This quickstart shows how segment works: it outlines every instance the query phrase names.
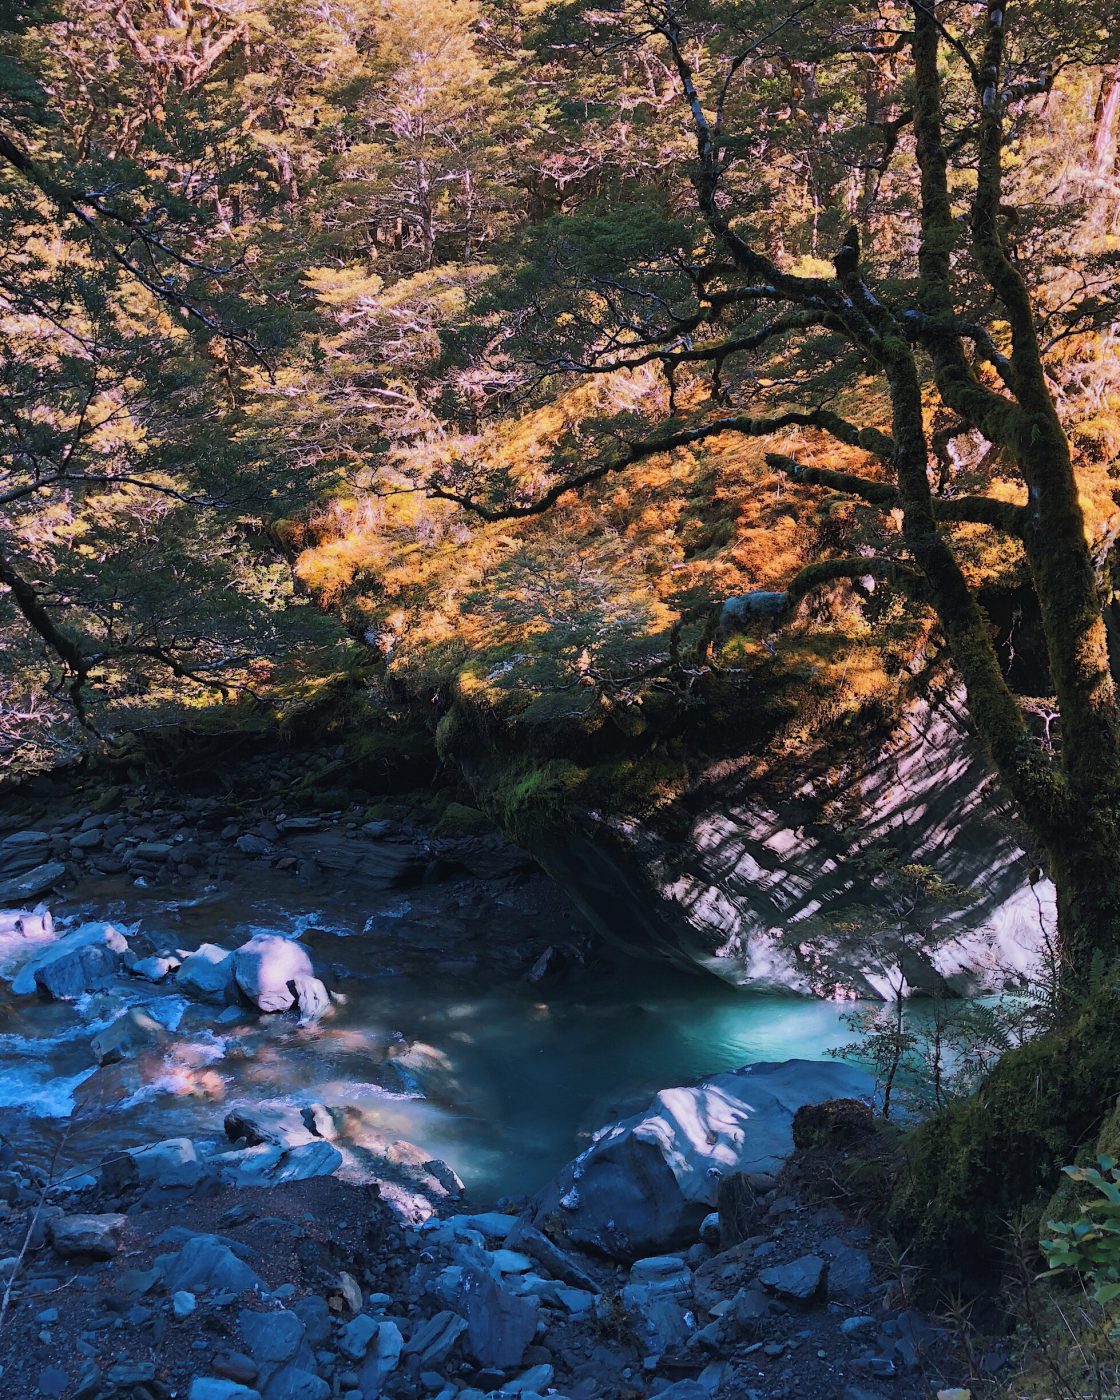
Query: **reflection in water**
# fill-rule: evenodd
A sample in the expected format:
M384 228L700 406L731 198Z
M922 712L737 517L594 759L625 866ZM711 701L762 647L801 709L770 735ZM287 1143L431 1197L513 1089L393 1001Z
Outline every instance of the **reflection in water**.
M162 929L182 948L213 940L232 947L257 931L299 932L348 998L334 1016L315 1029L299 1029L290 1016L262 1017L184 1003L173 991L130 981L121 989L129 1004L142 1003L175 1034L168 1045L92 1075L88 1039L122 1007L120 996L88 998L76 1007L27 1001L13 1006L0 1039L0 1124L24 1145L47 1141L42 1120L62 1118L88 1092L96 1107L70 1130L69 1156L91 1163L121 1147L173 1136L220 1141L224 1114L239 1105L315 1101L350 1110L351 1137L358 1142L405 1138L452 1165L480 1203L535 1189L582 1146L581 1134L642 1105L657 1089L763 1059L818 1058L850 1037L839 1018L850 1006L739 994L721 984L650 964L604 960L548 995L521 982L484 990L462 976L414 971L387 959L387 947L374 932L361 933L388 917L398 948L412 912L404 905L348 919L339 910L315 914L284 910L266 897L222 910L215 900L170 906L150 900L142 911L126 908L123 923L142 912L144 930L155 936ZM29 1105L36 1121L16 1120L14 1111Z

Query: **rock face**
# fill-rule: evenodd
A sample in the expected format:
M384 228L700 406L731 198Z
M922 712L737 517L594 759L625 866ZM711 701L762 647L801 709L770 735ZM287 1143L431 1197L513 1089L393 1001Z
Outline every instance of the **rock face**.
M556 834L533 852L599 931L634 953L701 967L742 988L824 995L842 991L878 998L942 990L967 996L999 989L1036 969L1054 920L1054 891L1048 880L1031 881L1033 866L1018 841L1013 813L969 730L961 697L950 694L914 701L889 737L860 736L815 762L785 763L764 783L736 764L714 765L668 813L648 825L589 812L570 834ZM889 850L897 864L922 864L960 895L930 902L910 918L892 916L889 892L873 885L867 856Z
M566 1168L539 1194L531 1208L532 1225L561 1233L573 1243L626 1262L687 1247L697 1240L702 1222L714 1206L721 1179L732 1173L744 1173L761 1187L770 1184L793 1149L792 1122L799 1107L826 1099L871 1097L875 1084L865 1072L841 1063L792 1060L776 1064L756 1064L738 1072L716 1076L694 1087L662 1090L645 1111L601 1130L592 1146Z

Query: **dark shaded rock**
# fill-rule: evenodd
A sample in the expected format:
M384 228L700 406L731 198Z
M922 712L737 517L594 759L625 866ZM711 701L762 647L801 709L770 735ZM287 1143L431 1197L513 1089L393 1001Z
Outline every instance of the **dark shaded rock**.
M83 1256L102 1259L112 1258L118 1250L122 1233L127 1222L125 1216L117 1214L74 1214L59 1216L48 1226L51 1242L56 1252L64 1257Z
M471 1268L464 1271L461 1301L467 1324L466 1347L479 1366L491 1366L508 1369L520 1366L526 1349L534 1339L538 1318L538 1307L535 1300L512 1295L482 1270Z
M812 1302L823 1293L828 1272L828 1263L817 1255L805 1255L790 1263L765 1269L759 1273L758 1280L763 1288L785 1300L806 1303Z

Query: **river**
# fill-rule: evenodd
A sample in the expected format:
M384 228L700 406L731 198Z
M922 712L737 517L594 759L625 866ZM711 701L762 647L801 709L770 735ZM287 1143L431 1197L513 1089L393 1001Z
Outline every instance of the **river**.
M139 888L123 880L84 888L65 908L68 922L109 918L125 932L141 930L157 944L188 949L208 940L233 948L260 930L302 937L332 989L343 991L347 1002L318 1027L301 1029L290 1015L267 1016L188 1003L169 985L154 986L129 977L74 1004L7 997L0 1032L0 1128L22 1151L45 1162L62 1140L61 1161L74 1170L128 1146L175 1136L220 1141L224 1113L246 1103L316 1101L348 1108L368 1140L407 1139L453 1166L479 1205L533 1191L581 1148L589 1131L641 1105L659 1088L761 1060L819 1059L852 1037L840 1019L850 1005L735 992L718 981L602 951L547 989L433 952L443 930L470 915L515 926L533 917L513 899L464 911L437 888L389 894L356 910L341 892L332 897L263 875L179 897L173 889ZM133 1060L95 1072L88 1041L126 1005L144 1004L171 1032L166 1044Z

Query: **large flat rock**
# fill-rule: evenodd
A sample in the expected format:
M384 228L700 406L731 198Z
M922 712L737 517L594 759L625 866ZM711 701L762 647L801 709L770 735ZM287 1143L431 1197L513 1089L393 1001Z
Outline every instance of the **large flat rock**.
M537 1197L529 1213L535 1227L562 1235L574 1245L626 1261L686 1248L697 1240L701 1222L714 1207L720 1179L732 1173L745 1172L761 1185L771 1183L793 1150L792 1121L803 1105L835 1098L871 1098L875 1082L863 1070L835 1061L793 1061L757 1064L740 1071L716 1076L695 1086L662 1090L645 1111L600 1130L592 1146L566 1167Z

